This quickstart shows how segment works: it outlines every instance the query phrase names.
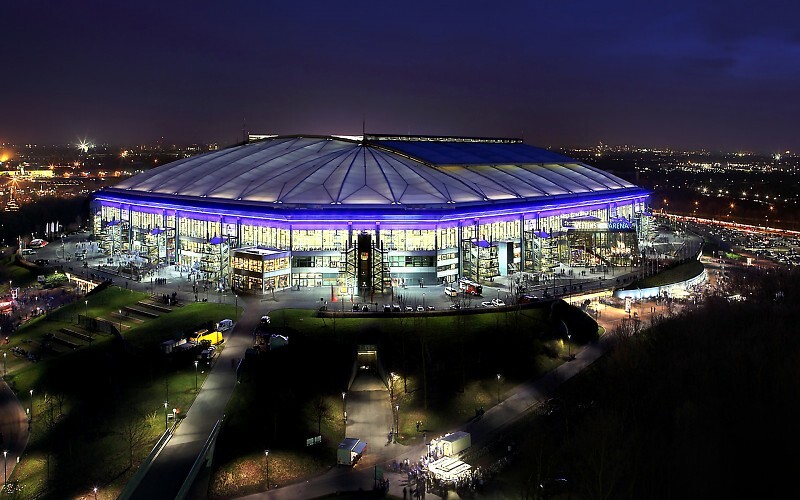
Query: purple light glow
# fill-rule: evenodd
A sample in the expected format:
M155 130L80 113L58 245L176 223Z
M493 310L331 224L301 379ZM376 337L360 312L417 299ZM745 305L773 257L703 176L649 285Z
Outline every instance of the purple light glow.
M642 203L648 199L649 192L638 187L619 194L613 192L592 197L578 196L560 199L560 204L549 198L545 204L542 200L501 204L487 204L480 207L457 207L397 210L394 206L374 207L368 210L348 206L346 209L330 208L324 210L313 210L302 208L282 208L264 207L264 213L258 213L253 206L242 206L242 210L231 208L231 204L202 204L212 206L180 205L173 201L166 203L163 198L141 199L138 195L128 198L114 194L99 194L94 200L102 205L124 210L131 209L145 213L162 214L220 223L241 224L288 229L337 229L372 230L379 225L380 229L430 229L455 227L467 220L477 220L479 224L519 220L521 214L527 219L571 214L583 210L603 210L619 205Z

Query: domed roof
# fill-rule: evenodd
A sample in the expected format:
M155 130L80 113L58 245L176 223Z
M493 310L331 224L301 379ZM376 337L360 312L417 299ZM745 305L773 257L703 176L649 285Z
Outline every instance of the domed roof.
M513 139L481 139L373 136L355 138L304 136L277 136L169 163L130 178L105 191L110 192L197 199L229 203L272 204L311 206L329 205L370 206L402 205L409 206L474 205L488 202L529 201L544 198L626 191L632 188L640 195L642 191L630 183L596 168L550 151L530 146Z

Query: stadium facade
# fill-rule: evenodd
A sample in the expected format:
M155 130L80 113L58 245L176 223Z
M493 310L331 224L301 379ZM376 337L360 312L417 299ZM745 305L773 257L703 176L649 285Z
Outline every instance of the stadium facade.
M637 234L646 229L648 191L601 170L548 150L530 146L517 139L374 135L356 136L263 136L246 144L172 162L137 175L94 194L92 202L92 226L110 265L119 266L135 275L160 264L173 266L216 287L258 292L289 287L330 287L342 294L384 292L392 285L450 283L462 277L481 282L520 271L545 274L561 263L587 267L636 265L639 258Z

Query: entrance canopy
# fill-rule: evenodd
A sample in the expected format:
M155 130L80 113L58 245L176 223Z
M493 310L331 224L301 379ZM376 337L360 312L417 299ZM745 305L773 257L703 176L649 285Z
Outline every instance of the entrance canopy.
M472 467L468 464L456 458L450 457L445 457L428 464L428 472L435 478L444 481L453 481L470 476Z

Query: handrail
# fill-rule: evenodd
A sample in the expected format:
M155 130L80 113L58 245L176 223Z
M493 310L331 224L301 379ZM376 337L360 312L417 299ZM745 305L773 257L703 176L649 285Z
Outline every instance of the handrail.
M173 435L169 428L162 435L148 455L140 465L133 477L127 482L122 492L118 498L118 500L126 500L130 498L149 469L152 463L166 445L169 440Z
M205 459L209 449L215 441L221 427L222 419L218 419L215 424L209 436L205 442L201 451L198 455L193 465L176 496L176 500L183 500L188 493L199 471L201 466Z

